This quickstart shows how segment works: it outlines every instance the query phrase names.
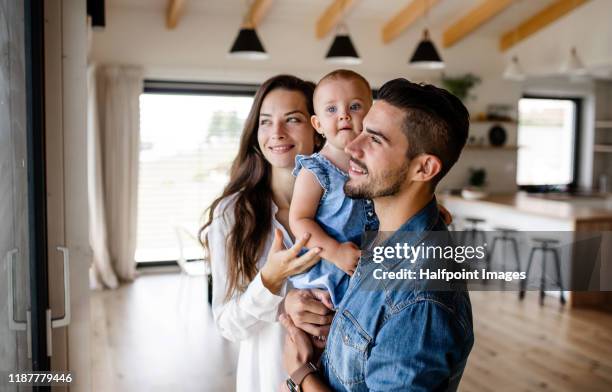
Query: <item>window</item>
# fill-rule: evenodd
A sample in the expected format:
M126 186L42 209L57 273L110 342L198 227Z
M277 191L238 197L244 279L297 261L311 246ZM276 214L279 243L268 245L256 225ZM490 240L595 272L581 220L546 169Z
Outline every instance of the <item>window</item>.
M180 256L176 229L185 230L195 238L202 222L203 213L215 198L219 196L228 179L229 168L237 153L242 128L253 100L252 96L244 96L216 94L197 94L191 93L143 93L140 98L140 111L141 141L138 207L138 224L136 262L176 260ZM184 244L184 256L188 259L200 258L203 252L195 240Z
M520 99L519 107L518 145L517 182L519 186L571 186L576 182L577 149L576 145L579 110L579 101L574 99L530 98Z

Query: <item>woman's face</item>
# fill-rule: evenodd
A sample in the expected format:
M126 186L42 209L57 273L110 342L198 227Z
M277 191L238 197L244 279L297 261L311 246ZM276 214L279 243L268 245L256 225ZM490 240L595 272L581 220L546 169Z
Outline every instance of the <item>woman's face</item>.
M257 139L259 146L265 158L273 167L282 168L293 168L296 154L302 154L308 155L314 152L314 140L315 132L310 123L310 118L304 96L301 92L282 89L275 89L267 94L262 103L259 118Z

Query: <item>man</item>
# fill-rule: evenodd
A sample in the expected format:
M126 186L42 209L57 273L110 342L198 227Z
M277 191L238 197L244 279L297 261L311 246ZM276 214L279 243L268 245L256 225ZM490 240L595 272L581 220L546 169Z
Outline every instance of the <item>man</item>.
M291 377L287 382L289 390L316 391L450 391L456 390L474 340L472 327L471 306L464 282L453 283L440 290L404 285L400 282L376 278L376 269L396 273L406 261L395 258L376 263L364 254L351 280L348 291L336 311L319 368L313 364L318 362L317 342L295 326L289 317L281 315L281 321L288 330L283 363ZM364 119L364 131L345 148L351 156L349 178L345 185L345 192L351 197L373 199L380 224L380 232L395 232L383 245L392 245L402 238L411 245L428 244L444 244L434 232L446 232L446 227L439 215L434 194L436 185L457 160L466 141L469 127L469 114L461 102L445 90L429 85L414 84L404 79L394 79L380 88L377 101ZM427 266L428 261L421 257L415 266ZM397 237L403 233L412 233L408 236Z

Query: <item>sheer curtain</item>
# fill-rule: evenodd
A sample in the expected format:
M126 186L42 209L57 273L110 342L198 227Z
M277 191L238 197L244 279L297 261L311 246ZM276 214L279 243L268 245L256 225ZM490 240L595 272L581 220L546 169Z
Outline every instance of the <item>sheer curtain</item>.
M139 158L139 97L143 90L142 68L133 66L91 66L88 75L88 148L90 239L94 259L90 272L90 279L92 288L117 288L121 281L132 281L136 276L136 264L134 258L136 245L138 172Z

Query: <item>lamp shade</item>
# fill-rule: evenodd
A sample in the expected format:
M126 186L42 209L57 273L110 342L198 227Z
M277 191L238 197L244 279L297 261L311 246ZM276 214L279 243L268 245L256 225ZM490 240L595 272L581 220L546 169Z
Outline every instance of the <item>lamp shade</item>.
M330 62L348 64L360 64L361 60L348 34L339 34L336 35L332 44L326 55L326 60Z
M429 37L428 29L424 29L422 40L421 40L415 50L409 62L411 66L419 68L432 69L441 69L445 67L444 63L433 43Z
M566 74L578 76L582 76L587 74L587 70L584 64L578 55L575 47L572 47L570 54L566 61L561 68L561 72Z
M232 57L250 59L267 59L268 55L265 50L256 32L253 28L241 28L231 48L229 55Z
M526 77L524 72L518 60L518 56L513 56L510 62L506 68L503 74L503 78L508 80L519 81L523 81Z

